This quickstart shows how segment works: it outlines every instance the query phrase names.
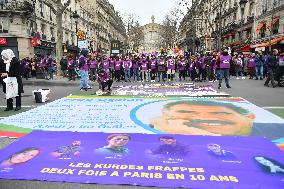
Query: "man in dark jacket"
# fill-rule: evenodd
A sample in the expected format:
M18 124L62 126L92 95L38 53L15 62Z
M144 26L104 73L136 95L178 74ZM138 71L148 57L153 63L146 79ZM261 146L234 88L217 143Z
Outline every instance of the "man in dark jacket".
M23 88L22 78L21 77L20 64L18 60L11 49L6 49L1 52L2 58L5 65L5 66L4 70L0 70L2 79L3 78L10 77L15 77L17 78L18 90L18 95L16 98L16 106L15 111L19 111L21 108L21 93L24 93ZM8 99L7 100L7 106L5 110L3 111L8 111L13 109L13 100L14 99L10 98ZM3 86L3 90L5 94L6 92L6 85L4 82Z
M269 87L269 82L271 81L273 88L277 87L276 86L274 79L275 74L277 70L278 64L278 59L277 57L278 51L279 50L275 49L273 50L273 54L268 57L266 63L267 61L267 66L268 76L264 85L268 87Z

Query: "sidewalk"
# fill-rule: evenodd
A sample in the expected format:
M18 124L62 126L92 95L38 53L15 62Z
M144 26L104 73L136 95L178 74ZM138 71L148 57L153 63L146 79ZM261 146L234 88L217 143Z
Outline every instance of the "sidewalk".
M74 81L69 81L68 78L66 78L62 76L58 76L54 75L54 79L53 80L39 79L34 78L30 78L27 80L24 78L22 78L23 84L26 85L41 85L46 86L44 85L61 86L79 86L80 84L80 78L76 78L76 80Z

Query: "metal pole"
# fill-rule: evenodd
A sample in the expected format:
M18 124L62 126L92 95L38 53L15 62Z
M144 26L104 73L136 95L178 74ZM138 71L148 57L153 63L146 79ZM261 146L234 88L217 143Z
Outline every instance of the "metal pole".
M242 44L243 38L243 21L244 17L243 19L244 15L244 8L241 8L241 32L240 33L241 37L240 35L241 42Z

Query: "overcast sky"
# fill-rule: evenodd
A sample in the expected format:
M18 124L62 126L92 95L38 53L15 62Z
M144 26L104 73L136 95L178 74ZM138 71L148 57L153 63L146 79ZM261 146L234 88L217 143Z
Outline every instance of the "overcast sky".
M162 23L164 16L170 11L174 8L177 3L178 0L109 0L110 3L114 6L115 10L119 11L120 12L122 16L126 13L134 13L138 16L137 20L138 19L141 25L144 25L151 22L151 16L154 15L155 17L155 23Z

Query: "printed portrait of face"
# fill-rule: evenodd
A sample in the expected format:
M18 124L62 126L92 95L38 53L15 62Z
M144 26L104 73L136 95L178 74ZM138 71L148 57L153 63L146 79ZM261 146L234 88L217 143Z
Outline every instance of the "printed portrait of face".
M130 140L129 136L119 135L117 136L115 136L111 138L108 140L109 146L114 147L112 148L122 147L126 145L129 141Z
M25 149L12 155L12 156L2 162L1 165L5 166L9 166L18 165L27 162L32 159L39 155L40 153L40 149L36 148L28 148L26 149Z
M222 135L238 135L245 136L250 135L252 128L253 121L255 116L247 111L232 104L226 105L223 103L213 102L206 104L203 102L194 102L186 101L184 102L180 101L180 102L168 104L163 108L161 116L150 120L150 124L157 130L168 133L175 134L202 135L211 135L215 136Z

